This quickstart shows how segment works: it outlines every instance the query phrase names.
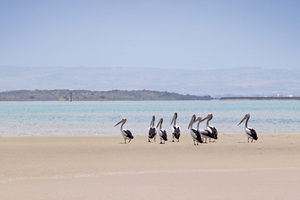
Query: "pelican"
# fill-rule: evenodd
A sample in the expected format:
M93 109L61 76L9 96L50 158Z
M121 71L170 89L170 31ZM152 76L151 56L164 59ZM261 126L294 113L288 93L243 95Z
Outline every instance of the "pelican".
M189 130L190 128L190 133L193 139L194 143L194 145L198 145L199 141L201 143L203 143L202 139L201 138L200 132L194 129L193 130L193 125L196 121L196 116L195 113L192 117L188 127Z
M132 134L129 130L125 129L123 129L123 125L126 123L126 119L123 119L114 126L116 127L118 125L122 123L121 127L120 128L121 134L123 137L126 145L126 139L130 140L128 141L130 144L131 139L132 139L134 138Z
M163 129L162 128L163 118L161 118L158 123L156 128L160 127L159 128L158 131L159 129L160 142L161 140L160 144L165 144L165 141L169 140L167 138L167 134L165 130ZM164 141L164 143L161 142Z
M249 127L248 126L248 122L250 118L250 114L248 113L247 113L238 125L239 125L245 120L246 120L245 125L245 131L248 138L248 144L249 142L250 137L252 139L251 142L253 142L253 140L257 140L258 139L256 131L253 128Z
M149 129L148 134L148 142L151 142L150 139L154 139L154 143L156 141L156 137L157 131L155 125L155 117L153 114L152 120L151 120Z
M197 122L198 120L197 127L197 131L200 133L201 137L201 138L205 138L205 143L207 143L207 138L213 138L212 134L207 130L203 130L203 129L200 130L199 126L202 121L201 122L202 118L200 117L199 117L194 121Z
M171 126L173 123L172 129L173 127L172 138L173 139L172 142L174 142L174 138L176 138L178 141L179 143L180 134L180 130L179 126L176 125L177 115L178 117L177 112L175 112L173 118L171 122Z
M201 122L205 120L207 120L206 127L206 131L208 131L210 135L210 137L208 138L218 139L218 133L217 129L213 126L210 126L209 123L212 118L213 118L213 114L209 113L205 118L201 120Z

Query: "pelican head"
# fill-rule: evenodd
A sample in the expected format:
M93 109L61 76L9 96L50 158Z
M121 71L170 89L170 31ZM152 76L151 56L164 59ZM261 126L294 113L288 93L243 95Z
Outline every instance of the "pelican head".
M123 125L126 121L125 117L124 119L123 119L115 125L115 127L120 124L123 123Z
M154 126L155 118L154 114L150 123L150 126Z
M158 126L163 123L163 118L161 118L158 123L156 127L156 128L160 127Z
M238 125L239 125L245 120L250 118L250 114L248 112L240 122Z
M196 116L195 113L192 117L188 127L188 129L192 126L193 122L194 124L196 120Z
M199 123L200 123L202 119L203 118L199 117L195 120L196 121L194 122L199 121Z
M171 122L171 125L175 120L176 122L177 116L177 112L175 112L173 118Z
M202 119L203 118L199 117L194 121L197 122L198 120L197 129L198 131L199 129L199 127Z
M201 120L200 122L207 120L209 121L210 120L213 118L213 114L209 113L206 117Z

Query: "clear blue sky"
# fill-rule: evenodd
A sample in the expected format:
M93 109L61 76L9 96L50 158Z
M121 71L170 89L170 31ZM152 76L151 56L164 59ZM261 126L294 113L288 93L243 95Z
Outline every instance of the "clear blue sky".
M300 68L300 1L279 0L221 0L217 1L209 0L172 0L168 1L142 0L138 1L124 0L21 0L1 0L0 5L0 66L25 66L48 67L55 66L76 67L80 66L91 67L108 67L112 66L135 67L176 68L204 69L213 68L257 67L270 68Z

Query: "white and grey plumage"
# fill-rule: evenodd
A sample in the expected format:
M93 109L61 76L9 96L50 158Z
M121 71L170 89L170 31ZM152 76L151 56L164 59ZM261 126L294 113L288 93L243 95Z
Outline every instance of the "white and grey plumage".
M150 139L154 139L154 143L156 141L157 129L156 131L155 122L155 117L154 114L150 123L150 126L148 132L148 142L151 142Z
M207 130L200 129L200 123L202 122L202 118L200 117L198 117L195 122L197 122L198 120L197 126L197 130L200 134L202 139L205 139L205 143L207 143L207 138L213 138L212 134Z
M199 143L203 143L201 136L199 131L194 129L193 126L193 125L196 121L196 116L195 113L192 117L188 127L189 130L190 128L190 133L192 137L194 144L194 145L198 145Z
M172 120L171 123L173 131L172 132L172 142L174 142L174 138L176 138L179 143L180 133L180 127L176 124L177 118L178 117L177 112L175 112Z
M205 131L208 131L209 134L207 135L209 139L213 138L214 139L218 139L218 133L217 129L213 126L209 125L210 120L213 118L213 114L209 113L205 118L201 120L201 122L205 120L207 120L206 127Z
M167 134L166 130L162 129L163 118L161 118L158 123L156 128L158 128L159 135L161 143L160 141L160 144L165 144L165 143L165 141L169 140L167 138ZM163 141L164 141L163 143L162 141Z
M253 139L250 141L253 142L253 140L257 140L258 139L256 131L253 128L249 127L248 126L248 122L250 118L250 114L248 113L247 113L238 125L239 125L245 120L246 120L245 123L245 131L248 138L248 142L249 144L249 139Z
M121 127L120 128L121 134L123 137L126 145L126 140L128 139L129 141L128 142L132 141L130 140L134 138L132 134L129 130L125 129L123 129L123 125L126 123L126 119L123 119L114 126L116 127L118 125L122 123Z

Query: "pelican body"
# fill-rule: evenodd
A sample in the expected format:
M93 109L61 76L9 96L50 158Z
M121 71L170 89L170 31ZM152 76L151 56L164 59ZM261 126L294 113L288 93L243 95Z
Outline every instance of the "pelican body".
M162 128L163 118L161 118L158 123L156 128L158 128L159 135L160 139L160 144L165 144L165 141L169 140L167 138L167 132L163 129Z
M148 142L151 142L150 139L154 139L154 143L156 141L157 129L156 131L155 122L155 116L153 116L151 121L150 124L149 130L148 133Z
M198 117L195 122L197 122L198 120L197 126L197 130L200 134L202 139L203 138L205 139L205 143L207 143L207 138L213 138L212 134L207 130L200 129L200 123L202 122L202 118L200 117Z
M207 120L205 132L206 130L207 134L203 133L204 136L205 134L205 138L207 141L207 138L212 139L210 138L217 139L218 139L218 133L217 129L213 126L209 125L210 120L213 118L213 114L209 113L205 118L201 120L201 122Z
M120 130L121 132L121 134L123 137L126 145L126 140L130 140L127 142L130 142L132 138L133 139L134 138L131 132L132 131L126 130L128 129L123 129L123 125L126 123L126 119L123 119L115 125L115 127L120 124L121 124Z
M176 138L179 143L180 134L180 130L179 126L177 126L176 122L178 114L177 116L177 112L175 112L172 120L171 123L173 131L172 134L172 142L174 142L174 138Z
M194 129L193 126L193 125L196 121L196 115L193 115L189 124L188 129L190 129L190 133L193 139L194 143L194 145L198 145L199 143L203 143L201 136L199 131Z
M238 125L239 125L245 120L246 120L245 123L245 131L248 138L248 142L249 144L249 140L250 138L252 143L254 141L252 140L256 140L258 139L256 131L253 128L249 127L248 126L248 122L250 118L250 115L251 114L247 113Z

